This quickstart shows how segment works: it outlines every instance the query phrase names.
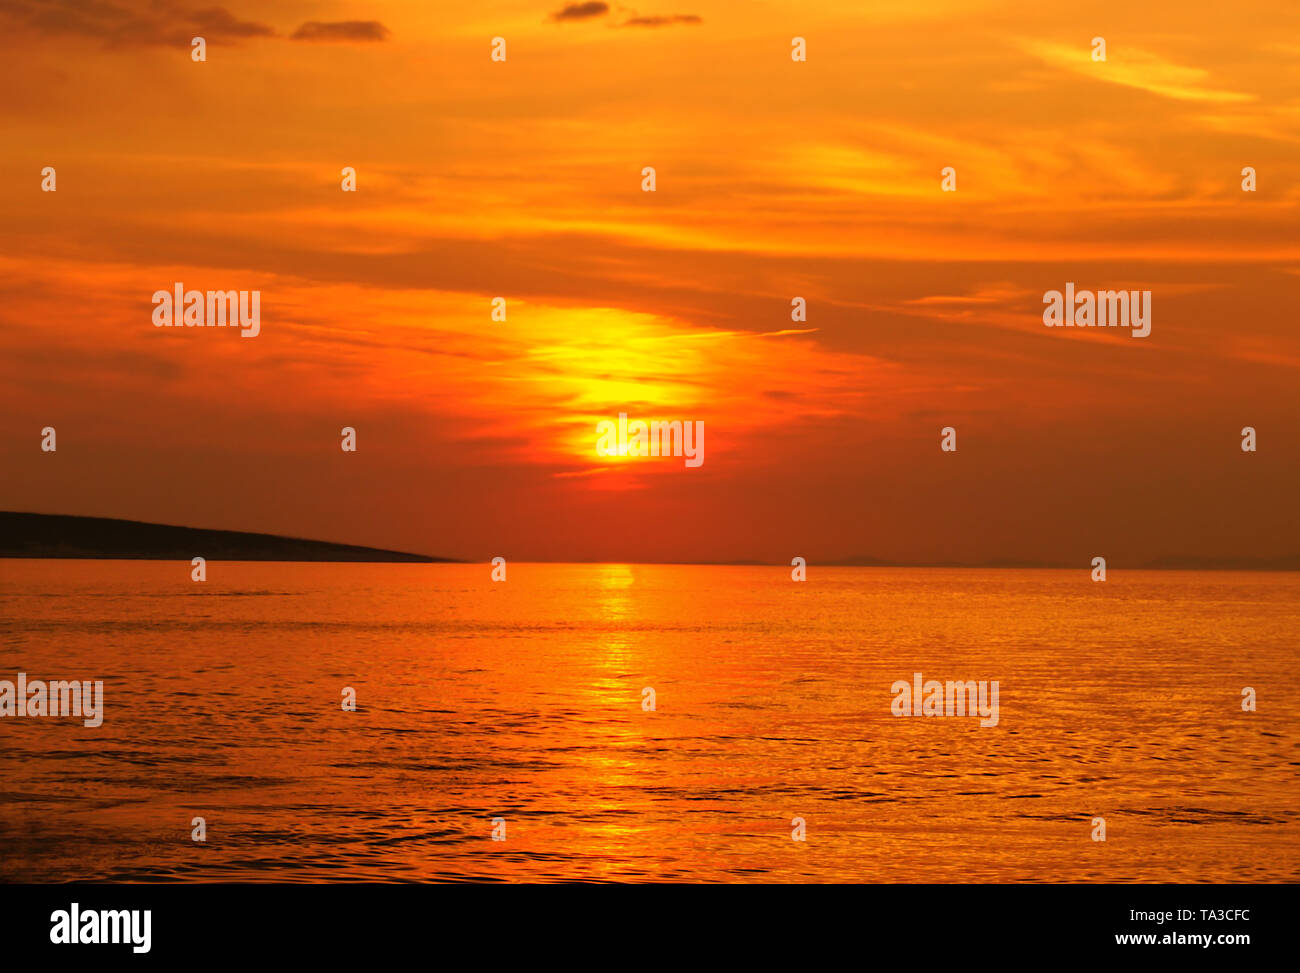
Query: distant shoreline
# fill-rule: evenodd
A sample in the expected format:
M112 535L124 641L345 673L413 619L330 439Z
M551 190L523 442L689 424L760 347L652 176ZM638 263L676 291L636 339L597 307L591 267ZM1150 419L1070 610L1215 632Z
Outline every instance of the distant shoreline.
M0 558L126 560L190 560L195 557L227 561L361 562L436 563L453 560L419 554L260 533L185 527L109 518L10 512L0 512Z
M169 560L190 560L194 557L226 561L330 562L349 563L473 563L458 559L262 533L184 527L120 519L0 511L0 559ZM1265 558L1185 556L1167 556L1137 564L1111 564L1129 570L1174 571L1240 571L1281 572L1300 571L1300 554ZM907 562L857 556L825 561L809 559L810 567L844 567L953 570L1089 570L1088 557L1077 563L1039 562L1004 559L985 562ZM785 561L530 561L520 558L519 563L586 564L637 564L674 566L738 566L791 567Z

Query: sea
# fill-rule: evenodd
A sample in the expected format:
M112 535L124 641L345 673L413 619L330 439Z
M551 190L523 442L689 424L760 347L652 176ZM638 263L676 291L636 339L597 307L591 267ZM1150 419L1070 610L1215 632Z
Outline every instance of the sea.
M943 882L1294 882L1300 879L1300 573L1149 571L1033 570L808 567L806 581L792 580L790 567L507 563L505 580L492 580L492 565L208 562L206 581L192 581L190 562L0 559L0 680L102 680L102 725L69 716L0 715L0 882ZM997 723L967 714L917 714L897 702L899 681L997 681Z

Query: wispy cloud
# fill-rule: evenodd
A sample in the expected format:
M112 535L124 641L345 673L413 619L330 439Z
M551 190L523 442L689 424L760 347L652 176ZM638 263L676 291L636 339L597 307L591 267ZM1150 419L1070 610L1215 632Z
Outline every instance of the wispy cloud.
M48 35L79 36L103 40L107 47L188 43L193 36L201 36L208 40L229 42L275 35L276 31L268 24L241 19L223 7L194 7L171 0L164 0L139 9L106 0L87 2L83 0L0 0L0 33L7 34L16 31L31 31Z
M620 26L625 27L659 27L680 24L699 24L703 22L701 16L690 14L674 14L672 15L636 15L623 22Z
M0 0L0 34L33 33L54 36L78 36L102 40L107 47L188 44L193 37L202 36L209 42L234 43L250 39L283 36L267 23L243 19L224 7L193 5L169 0L134 7L109 0L88 3L81 0ZM378 21L304 22L289 36L291 40L313 42L376 42L388 39L390 30Z
M626 19L610 25L617 28L634 27L646 27L650 28L671 26L681 24L699 24L703 22L700 16L692 14L643 15L635 11L620 7L620 12L628 14ZM610 4L597 0L589 0L589 2L570 3L551 14L550 20L554 22L580 21L591 20L608 16L611 11Z
M557 22L587 20L607 15L611 9L607 3L594 1L590 2L569 3L559 10L551 14L550 20Z
M386 40L392 33L379 21L354 21L324 22L310 21L302 24L291 36L291 40L315 42L378 42Z
M1024 40L1019 43L1024 50L1048 64L1101 81L1127 86L1177 100L1219 103L1239 103L1255 100L1253 95L1220 89L1209 84L1210 73L1205 69L1176 64L1148 51L1136 48L1111 48L1105 62L1091 61L1091 49L1085 46L1073 46L1033 40Z

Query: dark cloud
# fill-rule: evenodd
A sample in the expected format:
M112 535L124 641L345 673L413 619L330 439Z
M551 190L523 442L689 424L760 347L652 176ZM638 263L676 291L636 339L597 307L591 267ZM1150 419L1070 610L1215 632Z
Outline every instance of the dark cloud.
M276 31L266 24L241 19L222 6L197 7L174 0L164 0L135 7L110 0L0 0L0 33L28 30L50 35L77 36L102 40L107 46L186 44L195 36L201 36L210 42L235 42L251 38L274 36Z
M670 26L676 24L698 24L703 22L701 17L697 15L687 15L675 14L673 15L650 15L644 16L636 15L624 22L619 26L628 27L653 27Z
M188 41L194 36L203 36L207 39L216 39L223 40L270 36L274 36L275 30L265 24L240 20L224 8L214 7L198 10L188 15L188 23L186 29L180 33L184 40Z
M641 15L622 7L619 11L631 14L628 19L611 26L622 27L660 27L678 24L698 24L703 22L701 16L685 14L659 15ZM602 17L610 13L610 7L608 3L593 0L593 2L569 3L560 10L551 14L551 20L556 22L586 20Z
M558 21L584 20L607 15L610 9L608 3L592 0L592 2L569 3L560 10L551 14L551 21Z
M374 42L387 40L391 32L379 21L362 21L316 22L305 22L291 35L291 39L301 41L324 42Z

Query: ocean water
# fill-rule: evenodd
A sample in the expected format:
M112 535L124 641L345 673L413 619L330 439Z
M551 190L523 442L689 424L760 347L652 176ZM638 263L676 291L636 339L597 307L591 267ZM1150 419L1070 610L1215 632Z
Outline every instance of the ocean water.
M1263 882L1300 880L1299 573L1122 572L1097 585L1081 571L811 568L804 584L780 567L509 564L507 582L492 583L489 565L209 563L206 583L192 583L188 562L0 561L0 679L103 679L104 725L92 729L73 718L0 717L0 881L476 881ZM999 681L998 725L967 717L893 716L891 685L920 671L926 679ZM1257 712L1242 712L1243 687L1257 691ZM206 819L206 842L191 841L193 817ZM1094 816L1106 819L1106 841L1092 841ZM357 711L342 710L344 688L356 690ZM803 818L806 841L792 841L793 819ZM505 841L493 841L493 818L505 819ZM655 710L643 710L643 689L655 690Z

